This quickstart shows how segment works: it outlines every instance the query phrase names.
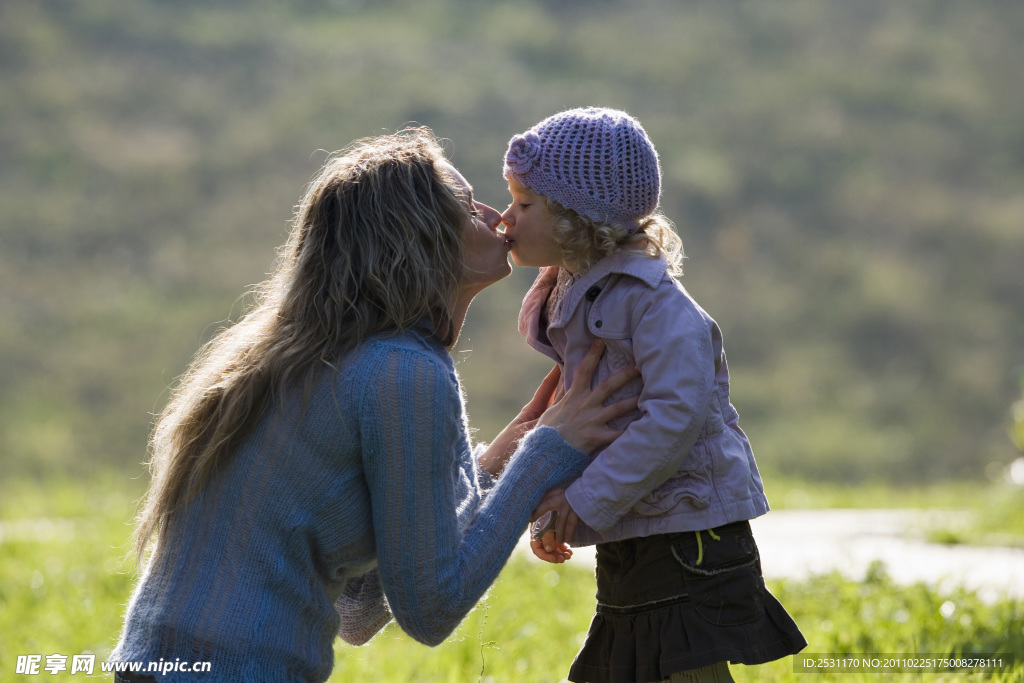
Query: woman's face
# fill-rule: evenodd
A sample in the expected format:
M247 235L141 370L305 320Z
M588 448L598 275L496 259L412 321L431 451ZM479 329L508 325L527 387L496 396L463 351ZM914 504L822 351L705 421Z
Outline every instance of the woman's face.
M510 274L511 268L508 259L508 248L504 235L496 230L501 221L501 216L494 208L473 199L472 188L459 171L449 164L445 164L445 168L451 176L454 186L465 202L469 215L464 222L462 231L464 270L461 287L480 290Z

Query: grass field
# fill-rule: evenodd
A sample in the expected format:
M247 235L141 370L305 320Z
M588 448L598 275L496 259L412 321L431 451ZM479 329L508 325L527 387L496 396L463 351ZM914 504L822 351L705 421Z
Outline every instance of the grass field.
M6 483L0 493L0 680L89 680L89 675L64 672L21 677L15 673L18 655L47 654L97 654L97 670L114 644L134 577L132 565L126 560L133 503L143 490L100 478L87 484ZM593 579L589 571L571 565L556 567L518 556L511 561L485 599L447 642L433 649L414 643L392 625L365 647L351 648L338 643L333 681L525 681L530 682L561 681L589 623L593 608ZM939 593L923 585L904 587L893 584L882 567L876 567L863 582L852 582L834 574L799 582L777 581L769 585L794 616L810 642L806 652L856 655L869 653L940 654L999 653L1024 658L1024 603L1012 600L988 604L970 592ZM1024 680L1024 662L1018 661L1012 671L992 675L949 673L882 675L875 673L795 673L792 657L762 667L732 667L737 681L897 681Z

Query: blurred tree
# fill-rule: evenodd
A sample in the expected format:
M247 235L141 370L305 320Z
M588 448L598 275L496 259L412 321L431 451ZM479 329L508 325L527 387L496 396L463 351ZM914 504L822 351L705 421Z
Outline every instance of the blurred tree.
M325 156L356 138L423 122L450 139L448 151L484 201L501 208L507 195L499 168L508 138L561 108L595 103L629 110L644 122L663 160L663 206L687 244L685 284L724 328L736 403L762 466L815 477L899 481L982 476L988 462L1007 462L1017 455L999 416L1018 394L1008 369L1024 362L1024 95L1017 66L1024 62L1024 4L1001 2L786 0L778 2L592 2L436 0L168 3L151 0L6 0L0 4L0 451L4 472L88 471L103 466L132 468L146 458L146 434L174 379L203 340L243 312L247 289L264 278L288 229L291 208ZM521 406L551 364L524 345L515 327L519 303L535 272L518 268L512 277L476 300L456 354L478 436L487 439Z
M1011 408L1011 421L1010 432L1011 438L1017 449L1024 453L1024 372L1021 372L1020 378L1021 394L1020 398L1014 402Z

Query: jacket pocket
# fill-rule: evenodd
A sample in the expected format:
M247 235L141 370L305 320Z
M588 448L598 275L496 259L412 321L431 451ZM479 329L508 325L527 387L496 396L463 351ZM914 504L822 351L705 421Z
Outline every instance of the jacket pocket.
M605 356L599 363L595 379L591 385L596 386L616 372L636 362L632 352L632 345L629 339L611 339L605 338L606 347ZM640 395L643 390L643 381L640 377L636 377L625 385L611 394L605 403L609 405L613 403ZM612 420L607 424L614 429L624 430L642 415L639 410L633 410Z
M686 504L689 508L698 510L707 508L712 499L714 489L710 473L707 466L707 454L705 445L698 442L677 473L653 490L634 505L633 511L644 516L656 516L664 514L679 505Z
M764 585L760 568L759 555L748 525L740 524L719 528L720 536L716 540L708 531L673 533L672 552L679 564L689 594L697 614L711 624L718 626L735 626L756 621L764 614Z

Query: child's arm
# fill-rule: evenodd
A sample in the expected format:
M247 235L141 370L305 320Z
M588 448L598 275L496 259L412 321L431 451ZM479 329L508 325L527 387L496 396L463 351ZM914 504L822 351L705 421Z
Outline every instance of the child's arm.
M658 287L634 313L632 344L635 362L640 369L643 385L639 398L640 417L630 424L624 433L594 459L581 477L566 489L566 497L572 508L586 524L599 533L610 528L643 498L682 469L704 425L715 390L716 359L715 355L717 328L706 320L691 299L673 287Z

